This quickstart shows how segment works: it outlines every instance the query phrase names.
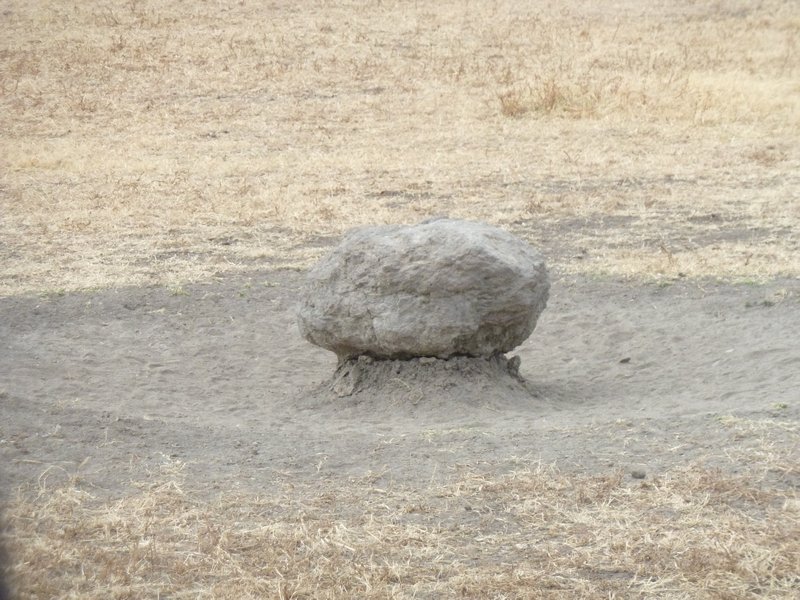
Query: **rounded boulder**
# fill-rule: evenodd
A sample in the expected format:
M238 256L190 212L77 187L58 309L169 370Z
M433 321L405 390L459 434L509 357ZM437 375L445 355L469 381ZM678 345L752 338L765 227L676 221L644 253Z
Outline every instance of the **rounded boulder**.
M405 359L415 357L449 358L455 356L487 357L512 350L530 336L548 299L549 279L543 258L534 248L510 233L483 223L448 219L438 219L411 226L381 226L358 229L350 233L309 272L298 312L299 329L308 341L336 353L340 361L363 355L379 359Z

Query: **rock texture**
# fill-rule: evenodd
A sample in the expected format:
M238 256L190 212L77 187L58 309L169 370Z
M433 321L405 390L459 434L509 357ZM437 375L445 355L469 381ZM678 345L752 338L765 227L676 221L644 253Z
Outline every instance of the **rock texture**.
M538 252L518 238L500 229L482 223L438 218L413 226L383 226L360 229L351 233L310 271L298 315L301 333L311 342L336 353L340 361L363 355L381 359L402 359L416 357L489 356L510 351L524 341L533 331L548 298L549 282L544 261Z

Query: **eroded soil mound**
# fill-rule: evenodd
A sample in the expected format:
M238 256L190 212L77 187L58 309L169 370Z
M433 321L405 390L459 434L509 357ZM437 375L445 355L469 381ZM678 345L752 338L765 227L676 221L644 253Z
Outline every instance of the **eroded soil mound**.
M460 356L444 359L429 357L418 357L406 360L377 360L364 356L342 362L331 378L298 398L298 408L365 418L402 414L421 416L433 421L447 420L465 413L531 408L543 401L536 389L519 375L520 358L497 354L487 358Z

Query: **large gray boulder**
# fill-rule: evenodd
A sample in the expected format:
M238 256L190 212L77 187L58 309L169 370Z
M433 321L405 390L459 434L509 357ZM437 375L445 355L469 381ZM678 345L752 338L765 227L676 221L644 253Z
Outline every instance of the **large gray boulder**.
M356 356L364 355L379 359L402 359L416 357L448 358L459 355L485 357L510 351L530 336L548 299L549 281L543 258L529 245L506 231L482 223L437 218L414 226L378 226L353 231L309 272L298 315L300 331L309 342L335 352L341 362Z

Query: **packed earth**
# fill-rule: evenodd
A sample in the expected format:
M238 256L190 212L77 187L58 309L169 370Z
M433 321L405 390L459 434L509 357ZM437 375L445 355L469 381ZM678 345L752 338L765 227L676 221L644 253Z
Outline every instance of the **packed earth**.
M97 493L120 494L166 460L182 461L191 482L217 489L244 487L255 493L275 477L313 481L377 475L384 484L396 480L422 485L450 477L456 465L557 464L560 468L590 473L643 470L653 478L671 468L697 462L735 472L753 440L741 436L740 426L787 424L771 452L788 460L796 454L797 391L800 387L799 305L796 282L749 286L684 284L632 286L624 283L567 278L554 281L550 304L533 336L519 348L521 383L475 387L492 376L457 368L446 372L448 360L404 365L374 393L368 384L356 394L338 395L328 385L336 367L335 356L304 341L296 329L295 304L304 280L299 272L277 271L189 286L178 296L162 288L128 289L45 298L24 296L3 299L3 490L43 477L51 485L78 476L97 486ZM782 485L798 486L796 471Z
M798 286L791 280L756 286L680 282L662 287L564 276L553 282L551 302L533 336L519 348L519 378L510 374L505 363L466 358L383 361L379 377L371 364L370 379L331 384L336 358L302 339L295 325L296 300L304 282L302 272L270 271L187 286L179 296L163 288L135 288L47 297L22 296L3 299L2 488L9 499L20 486L45 496L53 490L71 490L70 507L162 493L166 480L205 503L230 494L240 503L281 493L280 507L261 514L260 519L314 520L321 494L328 513L341 520L362 520L376 509L351 495L368 491L413 513L420 494L440 497L444 488L488 476L488 488L521 473L553 468L562 477L589 478L624 496L644 486L669 487L670 478L712 477L697 492L707 501L744 476L758 482L728 498L740 512L775 511L786 549L781 585L792 590L797 580L798 401L800 367ZM445 506L419 505L418 511L437 524L444 518L471 538L485 534L475 518L508 520L484 491L473 497L461 491ZM497 548L468 551L480 564L484 552L489 565L526 561L527 546L502 560L490 556ZM601 578L595 589L618 589L634 570ZM338 570L332 595L363 591ZM669 508L656 529L688 526ZM468 594L495 593L499 589L484 582ZM562 489L547 501L568 502L569 491ZM534 502L538 492L512 489L515 502L521 492ZM407 590L431 578L408 576ZM749 495L778 496L762 506ZM41 507L26 518L49 519ZM660 500L648 509L666 511ZM534 535L523 526L516 536ZM540 589L525 579L523 589Z

